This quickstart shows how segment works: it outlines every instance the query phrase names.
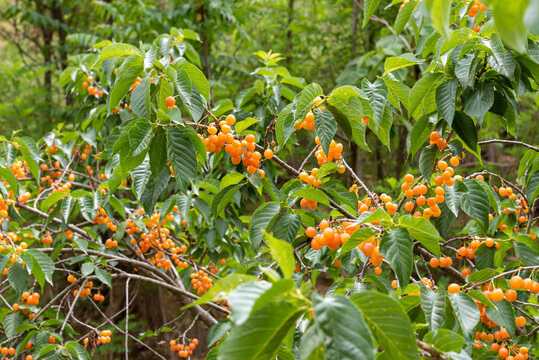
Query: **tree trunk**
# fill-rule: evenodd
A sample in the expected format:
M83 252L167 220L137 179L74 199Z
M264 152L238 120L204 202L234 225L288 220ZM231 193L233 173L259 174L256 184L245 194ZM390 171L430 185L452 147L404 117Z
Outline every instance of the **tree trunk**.
M288 66L289 66L292 60L292 50L293 46L292 41L292 34L291 25L293 20L294 8L294 0L289 0L288 8L287 33L287 47L286 45L287 54L286 61Z
M357 27L359 8L357 1L353 1L353 16L352 21L351 42L351 51L352 59L356 57L357 55Z

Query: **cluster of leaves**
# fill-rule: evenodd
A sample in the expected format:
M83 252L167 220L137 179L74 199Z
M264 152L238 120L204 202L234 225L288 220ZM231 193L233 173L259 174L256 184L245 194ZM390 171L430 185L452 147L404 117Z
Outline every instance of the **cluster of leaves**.
M457 165L467 154L481 162L481 146L498 140L478 141L478 128L498 124L514 135L519 116L518 95L537 91L539 84L539 46L533 35L504 28L496 3L481 18L485 23L477 33L470 28L479 18L470 19L465 2L452 4L437 0L405 3L392 29L398 34L411 26L418 46L415 52L385 59L384 73L373 82L363 78L360 86L344 85L326 93L318 83L307 84L280 65L279 54L258 52L263 64L252 73L257 80L234 99L212 103L210 84L201 69L199 55L189 41L199 41L199 34L187 29L174 29L139 47L124 43L100 42L65 70L60 83L82 106L73 125L62 125L39 140L15 134L1 138L0 267L7 277L2 321L1 346L35 359L86 358L110 340L104 323L88 324L85 335L76 330L73 309L88 299L95 308L116 281L145 281L165 288L178 297L179 303L211 327L207 337L208 359L392 359L428 357L466 359L495 356L482 338L474 339L476 332L508 333L497 345L514 352L525 347L533 358L539 354L536 344L538 319L536 292L519 290L514 301L490 297L490 290L509 290L509 278L517 272L533 280L539 264L535 210L539 193L539 148L515 140L512 144L528 148L515 177L509 181L492 172L456 175L446 170L448 157ZM373 193L342 159L338 164L328 161L311 173L317 186L300 180L317 146L298 168L285 158L307 138L329 155L337 135L357 145L368 155L367 130L389 148L391 128L399 120L410 124L407 145L410 162L418 158L418 179L405 177L405 185L393 194L399 206L387 195ZM257 159L264 172L248 174L243 164L233 164L227 151L208 151L205 142L214 135L209 128L225 129L225 125L233 128L221 133L224 147L235 144ZM341 241L335 249L314 247L306 230L319 228L326 238L325 223L338 230ZM60 282L64 287L50 297L29 301L25 293L37 292ZM427 205L418 198L412 209L402 207L407 197L441 191ZM364 249L366 243L376 244L381 265L391 271L370 270L375 258ZM455 262L433 271L425 260L455 257ZM312 115L316 137L305 135L299 124ZM515 327L515 310L524 314L531 323ZM317 210L300 209L301 198L319 203ZM451 239L457 218L469 220ZM366 24L377 2L366 2ZM261 160L260 152L270 149L278 155ZM449 288L450 295L444 289L448 278L462 286ZM417 81L410 82L410 71L422 73ZM351 177L356 186L346 188L344 177ZM330 287L322 285L327 276L334 280ZM465 264L470 273L458 271Z

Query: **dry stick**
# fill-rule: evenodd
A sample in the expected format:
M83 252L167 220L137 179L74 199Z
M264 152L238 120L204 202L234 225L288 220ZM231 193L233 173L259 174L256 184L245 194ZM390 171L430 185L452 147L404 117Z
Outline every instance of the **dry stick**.
M81 294L84 289L86 284L88 280L86 278L79 289L79 290L76 295L74 300L73 301L66 317L65 318L60 330L60 335L62 335L65 327L69 318L70 317Z
M355 181L359 183L360 185L371 199L376 206L379 207L380 205L373 192L369 190L362 180L357 176L353 170L346 162L343 157L342 162L345 167L351 174Z
M125 332L119 327L110 319L106 316L92 299L90 299L90 301L100 314L106 321L106 323L108 323L121 333ZM138 343L149 349L160 358L164 360L167 360L164 357L152 349L147 345L141 341L139 339L128 333L125 334Z
M300 172L301 173L308 161L315 153L318 147L317 145L316 145L313 150L309 153L302 163L298 170L298 172Z
M126 358L124 359L128 360L128 344L129 332L128 328L129 318L129 283L131 279L129 277L126 282L125 289L126 302L125 313L125 352Z
M374 21L381 23L386 26L392 34L397 35L396 31L393 28L385 19L377 17L377 16L373 14L370 18ZM412 48L406 39L402 35L398 35L399 38L403 43L408 52L413 53L414 53L413 49ZM364 7L358 0L354 0L354 1L361 10L364 11Z
M167 288L173 292L190 298L197 301L200 297L185 290L180 288L171 278L148 263L141 262L127 257L121 257L89 249L85 252L90 255L94 255L103 257L120 262L124 262L139 268L149 270L151 274L159 275L160 279L155 279L134 274L124 272L119 269L114 270L123 272L117 277L128 277L153 283ZM229 311L211 302L206 304L215 309L227 314L229 313ZM75 248L71 249L61 249L60 252L70 252L85 253L82 249ZM54 249L48 248L41 249L38 249L44 252L50 252ZM204 314L200 317L204 318ZM205 312L202 308L199 309ZM164 282L159 280L166 280Z
M539 147L534 146L523 142L512 140L493 139L491 140L487 140L478 142L479 145L485 145L493 143L500 143L518 145L531 149L537 152L539 152Z
M429 355L432 359L441 360L447 360L447 357L439 353L433 348L429 346L429 345L418 339L417 342L418 347L420 348Z

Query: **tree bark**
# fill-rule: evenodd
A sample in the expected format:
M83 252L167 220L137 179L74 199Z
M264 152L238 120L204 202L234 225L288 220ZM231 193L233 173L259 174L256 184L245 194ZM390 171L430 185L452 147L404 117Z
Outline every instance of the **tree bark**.
M289 66L292 60L292 51L293 47L292 40L292 35L291 25L293 21L294 7L294 0L289 0L288 8L287 33L287 47L286 45L287 54L286 61L288 66Z

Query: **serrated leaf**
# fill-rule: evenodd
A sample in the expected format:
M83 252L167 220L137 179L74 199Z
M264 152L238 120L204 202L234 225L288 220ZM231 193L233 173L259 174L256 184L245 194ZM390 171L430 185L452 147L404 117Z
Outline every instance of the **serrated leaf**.
M167 153L173 168L176 179L182 190L185 191L188 185L195 177L197 173L197 163L195 150L186 132L181 127L168 127L166 132L167 136Z
M252 314L246 322L239 326L232 327L228 336L219 347L218 360L227 360L231 359L244 360L273 360L275 357L285 337L293 327L297 319L301 313L296 307L286 302L281 301L268 304L258 311Z
M325 298L315 297L313 300L314 316L316 324L323 334L323 338L325 354L328 359L357 360L375 360L376 348L370 331L361 312L348 298L339 295L337 296L326 296Z
M447 122L451 127L455 112L457 90L458 86L458 81L455 79L450 79L439 86L436 90L436 103L438 107L440 114Z
M373 13L374 13L378 5L378 0L365 0L364 3L364 11L363 24L363 28L365 28L365 27Z
M433 27L442 35L447 35L449 32L450 15L451 3L445 0L426 0L425 5L432 22Z
M427 286L420 286L421 298L421 307L425 315L427 325L430 331L436 330L442 328L445 322L446 318L446 296L444 288L439 288L435 291L426 287Z
M361 227L352 233L346 242L341 247L340 257L357 247L365 241L375 235L376 233L372 228L368 227Z
M134 114L139 117L144 118L149 118L150 110L150 81L148 78L144 78L141 82L133 91L130 101L131 108Z
M412 217L409 213L399 218L399 226L405 228L411 236L417 240L428 250L437 257L439 256L439 242L442 242L443 240L436 229L433 224L423 217Z
M320 140L323 149L326 154L330 153L329 152L330 144L337 130L337 124L333 115L330 111L324 110L314 109L314 118L315 130L317 135Z
M322 191L316 188L311 187L307 187L305 188L299 189L295 191L291 194L291 196L308 199L309 200L315 201L324 205L329 206L329 200L328 195L327 195Z
M430 120L433 116L433 114L425 114L416 121L411 130L409 134L409 142L408 153L414 156L428 138L434 126L434 125Z
M489 199L488 195L481 186L477 182L482 180L472 179L465 179L464 184L468 190L466 194L462 198L461 209L470 216L482 223L484 229L488 229L489 217Z
M299 231L301 224L301 217L299 214L283 213L278 216L274 224L273 228L273 232L276 238L285 240L290 243L295 239Z
M372 291L363 291L352 295L351 299L360 310L378 343L391 359L420 359L415 340L415 335L408 317L401 306L398 301L386 295Z
M471 151L477 156L478 152L478 146L477 131L473 119L464 113L460 111L456 111L452 125L452 127L468 148Z
M471 339L474 333L474 329L480 318L480 313L476 305L472 299L466 294L462 292L459 292L454 294L450 294L449 298L457 319L461 326L465 338Z
M142 58L138 55L129 55L124 61L118 70L118 77L107 99L108 101L108 108L109 114L113 109L117 108L120 102L124 97L136 79L143 70Z
M380 246L380 252L389 262L399 281L401 287L405 288L409 281L413 266L413 241L406 229L402 228L395 228L392 230L384 232Z
M408 110L410 115L415 113L416 109L430 91L432 91L434 87L441 75L438 73L429 73L419 79L414 85L410 91L408 105ZM438 1L446 1L444 0L435 0Z
M10 285L18 294L18 295L22 294L27 287L28 277L28 273L26 269L22 265L15 261L9 268L7 276Z
M286 278L290 278L294 272L295 264L294 256L294 252L292 246L288 242L278 239L267 233L265 233L266 240L268 247L269 245L271 255L277 262L283 273Z
M263 204L255 210L251 218L249 225L249 236L251 243L252 247L257 247L263 239L263 234L262 230L267 230L267 227L278 213L280 209L280 204L275 202L268 202Z
M424 177L426 179L430 181L438 149L435 144L424 147L421 153L419 161L419 166L421 173Z

